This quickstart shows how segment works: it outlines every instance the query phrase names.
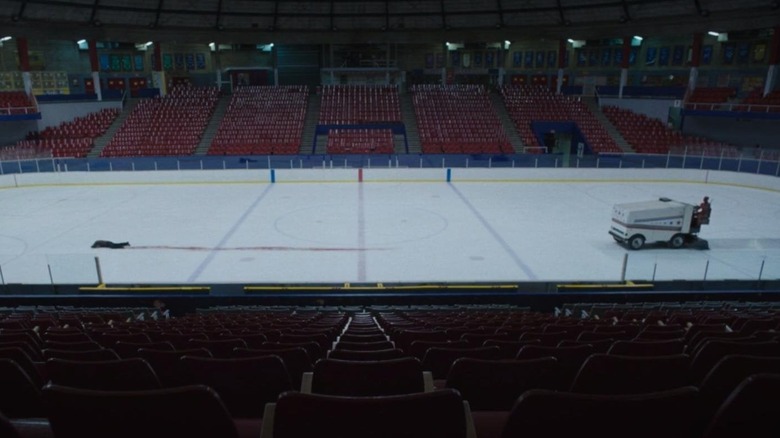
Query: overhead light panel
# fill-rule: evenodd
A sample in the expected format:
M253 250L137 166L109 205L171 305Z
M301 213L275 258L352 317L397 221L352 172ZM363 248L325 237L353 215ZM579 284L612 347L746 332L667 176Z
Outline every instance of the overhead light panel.
M708 35L714 36L716 37L720 35L720 33L712 31L710 31L709 30Z
M6 36L1 38L0 37L0 42L4 42L12 39L12 37L10 36Z
M642 41L643 39L643 37L637 35L633 37L635 39L639 41Z

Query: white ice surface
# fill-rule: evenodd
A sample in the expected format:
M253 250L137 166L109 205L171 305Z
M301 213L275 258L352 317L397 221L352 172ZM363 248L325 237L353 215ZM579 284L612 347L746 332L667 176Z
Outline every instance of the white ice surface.
M731 186L678 182L605 183L528 182L516 183L485 182L439 183L389 183L197 184L44 186L0 190L0 267L5 283L48 283L52 280L61 283L96 283L94 256L99 256L104 282L116 284L239 282L243 283L394 282L614 281L620 279L623 255L629 253L626 279L684 279L706 279L757 279L763 262L762 279L780 279L780 192ZM712 221L699 235L710 242L710 251L651 247L632 252L617 244L608 234L612 204L667 197L697 204L705 194L712 198ZM121 250L90 249L93 240L129 241L133 248Z

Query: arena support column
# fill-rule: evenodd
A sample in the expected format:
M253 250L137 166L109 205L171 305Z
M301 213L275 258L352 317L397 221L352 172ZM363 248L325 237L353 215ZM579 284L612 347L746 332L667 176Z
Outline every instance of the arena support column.
M100 70L99 65L97 49L97 44L96 40L89 40L88 44L89 56L91 70L91 74L93 82L93 88L96 95L98 101L102 101L102 90L99 71Z
M167 94L167 87L162 60L162 49L161 44L158 40L153 43L152 62L152 85L160 90L160 96Z
M31 96L32 94L32 83L30 69L28 39L21 37L16 39L17 50L18 54L20 69L21 70L25 93Z
M624 36L623 39L622 51L621 68L619 91L618 95L620 99L622 99L624 87L626 87L628 80L628 70L630 63L631 43L633 38L629 36Z
M689 76L688 87L689 92L692 92L696 88L698 80L698 72L701 61L701 57L703 37L703 33L694 33L693 38L691 51L691 68Z
M567 42L564 38L559 41L558 53L557 66L558 68L557 75L556 94L561 94L562 87L563 83L564 74L565 52L567 48L566 46Z
M777 80L780 61L780 25L773 28L773 35L771 40L769 58L769 67L768 69L764 87L763 94L765 96L774 90Z

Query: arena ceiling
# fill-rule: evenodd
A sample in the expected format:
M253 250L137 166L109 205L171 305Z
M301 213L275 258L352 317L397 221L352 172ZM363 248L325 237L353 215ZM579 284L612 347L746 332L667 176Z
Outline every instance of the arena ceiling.
M588 39L640 34L649 35L689 34L694 32L747 30L780 26L780 0L454 0L378 1L367 0L309 1L205 0L0 0L0 27L10 35L62 39L91 38L116 41L241 42L324 43L455 41L497 41L516 38L569 38Z

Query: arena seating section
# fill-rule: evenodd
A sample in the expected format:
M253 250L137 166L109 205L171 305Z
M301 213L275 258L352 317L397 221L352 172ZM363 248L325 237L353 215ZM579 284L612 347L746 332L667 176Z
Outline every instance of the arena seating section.
M396 125L402 123L398 88L394 86L376 85L328 85L317 90L321 95L321 104L318 125L335 126L351 125L350 128L338 128L328 129L326 149L327 154L394 154L393 133L389 128L381 128L382 125ZM364 128L357 125L366 125Z
M773 387L777 377L754 376L763 373L780 374L780 305L774 303L713 302L692 303L572 304L548 313L502 305L346 308L229 306L168 318L157 309L2 308L0 314L0 379L4 382L0 410L5 427L17 427L23 437L46 436L47 429L70 436L93 436L104 428L139 427L138 421L162 420L144 427L169 427L195 415L188 404L164 406L164 401L182 392L181 399L206 398L210 407L194 416L225 428L225 436L258 436L270 414L281 420L273 428L280 435L299 426L283 425L291 419L307 424L298 404L314 403L324 409L338 405L332 420L320 415L312 427L330 430L348 404L374 416L371 406L398 403L409 406L443 399L467 400L478 438L499 437L523 424L524 436L572 437L573 431L590 436L636 436L713 437L731 421L766 421L766 408L778 411L778 391L751 401L749 387L755 379ZM410 437L431 433L423 418L431 412L409 413L383 421L405 423ZM140 397L164 413L136 415L135 409L111 409L130 402ZM365 437L389 424L362 424ZM756 411L732 408L734 394ZM465 427L457 415L446 420L449 426ZM561 423L549 424L549 417L557 416Z
M161 98L143 99L136 106L115 135L101 153L101 157L140 156L164 156L191 155L195 150L210 119L218 98L218 90L213 87L194 87L182 86L174 88L167 96Z
M18 115L29 114L38 112L36 107L28 95L22 91L7 91L5 92L0 92L0 115Z
M765 96L763 94L763 89L759 88L759 89L754 90L742 101L743 105L735 105L734 109L740 111L763 112L780 112L780 91L775 90L769 93Z
M739 155L738 149L730 145L695 136L687 136L666 126L660 120L636 113L630 110L610 106L606 106L601 109L608 118L637 153L659 154L676 153L696 156L729 157L735 157Z
M322 87L320 91L322 97L318 124L323 125L346 125L369 124L402 123L398 91L396 86L333 85L332 85Z
M25 140L17 143L16 148L20 155L25 155L31 158L43 156L85 158L94 145L94 140L105 132L118 116L121 110L114 108L109 108L77 118L70 122L65 122L55 127L49 127Z
M536 137L532 128L532 122L545 121L575 122L577 126L594 153L602 153L623 152L585 103L574 97L555 95L545 86L521 85L519 86L506 86L501 89L507 111L515 125L519 135L526 146L535 147L544 147Z
M419 136L423 153L458 153L474 154L487 153L492 154L515 153L504 131L500 120L483 86L475 85L414 85L411 89Z
M229 106L208 151L208 155L285 154L295 154L299 152L307 107L308 87L304 86L245 86L237 89L232 96Z
M691 109L707 109L720 107L716 104L726 103L732 98L736 96L736 89L728 87L697 87L687 98L686 108Z
M332 129L328 131L328 136L326 150L328 154L394 154L393 133L391 129Z

